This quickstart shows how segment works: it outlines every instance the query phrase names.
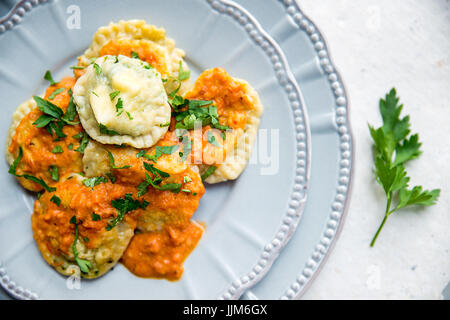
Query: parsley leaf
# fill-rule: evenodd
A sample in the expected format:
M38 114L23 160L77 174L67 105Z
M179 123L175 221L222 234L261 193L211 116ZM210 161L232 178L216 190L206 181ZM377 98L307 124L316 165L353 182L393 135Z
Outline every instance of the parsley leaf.
M208 131L207 134L207 141L211 144L217 147L221 147L221 146L216 139L214 135L211 131Z
M82 180L82 183L87 187L93 188L101 183L107 183L108 181L108 179L102 176L97 176L99 177L94 177Z
M101 220L101 216L97 214L94 212L92 214L92 220L95 221L99 221Z
M111 200L111 205L118 211L118 215L109 223L106 228L108 231L115 227L118 223L122 221L126 213L133 211L137 209L144 209L148 206L149 202L145 201L140 202L139 200L134 200L131 193L127 193L124 198L114 199L116 200Z
M138 53L137 53L133 51L131 51L131 58L138 59L140 59Z
M100 75L102 72L102 70L100 66L96 63L94 63L93 66L95 70L97 75Z
M421 154L418 134L414 134L410 136L410 116L400 117L403 105L399 104L399 99L396 94L394 87L385 97L385 99L380 99L379 108L384 125L376 129L369 125L369 129L374 145L374 156L376 181L383 187L387 200L385 215L369 246L374 246L375 242L387 219L391 214L402 208L413 205L430 206L435 204L440 194L440 189L429 190L423 190L422 186L415 186L410 190L408 184L410 179L407 175L404 164L411 160L416 158ZM398 198L396 206L392 203Z
M77 220L75 215L70 219L70 223L75 225L75 232L74 241L72 245L72 250L74 255L74 259L75 261L78 265L82 273L88 273L91 268L93 267L90 261L78 258L78 254L79 256L76 246L78 239L79 233Z
M115 107L116 109L117 116L120 116L123 112L123 102L121 98L119 97Z
M44 79L48 81L49 81L51 86L58 84L56 83L59 83L54 81L52 76L50 70L47 70L44 76Z
M61 204L61 200L58 196L54 195L53 195L50 200L50 201L54 203L58 206Z
M23 152L22 147L19 147L19 152L17 157L11 165L8 172L9 173L15 176L17 176L16 171L18 165L23 156Z
M204 181L205 180L214 173L217 168L218 167L212 166L211 166L201 175L201 179Z
M115 164L115 161L112 153L108 150L106 150L108 154L109 161L111 168L116 169L126 169L131 167L130 165L126 165L121 167L117 167Z
M190 78L190 72L189 70L185 71L182 66L182 62L180 61L179 60L179 65L178 80L182 81Z
M55 181L59 181L59 169L58 167L54 165L50 165L49 170L49 171L51 175L52 180Z
M55 154L58 153L62 153L64 152L61 146L57 145L58 146L55 146L51 152Z
M119 135L119 133L114 130L109 129L104 125L100 123L97 125L99 126L99 130L101 134L104 134L112 136L115 135Z
M120 91L115 91L109 94L111 101L113 101L117 96L118 95L120 94Z
M81 132L74 136L72 136L76 139L81 139L80 145L75 151L82 153L84 153L84 151L87 146L89 142L89 137L86 132Z
M53 100L56 96L57 95L65 91L65 88L59 88L55 90L54 90L50 96L48 98L51 100Z

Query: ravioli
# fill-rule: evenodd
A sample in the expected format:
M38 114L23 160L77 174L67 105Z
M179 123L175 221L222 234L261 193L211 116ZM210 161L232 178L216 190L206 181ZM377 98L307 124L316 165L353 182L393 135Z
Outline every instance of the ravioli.
M202 146L202 155L194 153L195 163L201 163L200 170L204 174L212 164L216 169L205 181L209 183L216 183L228 180L234 180L240 175L247 165L256 136L263 108L257 93L246 81L231 77L223 68L215 68L204 71L196 80L193 88L184 95L185 99L212 100L217 108L220 124L227 126L232 130L225 131L225 140L214 133L217 146L212 145L209 140L207 131L211 130L210 127L203 128L202 142L197 138L194 143Z
M78 79L74 87L73 94L74 99L82 125L91 138L104 144L126 144L138 148L144 148L152 146L164 135L167 130L166 124L170 122L171 110L165 90L159 72L142 60L120 56L105 56L97 59L95 63L89 66L85 74Z
M117 183L132 186L137 193L140 184L145 180L146 174L153 175L145 169L144 162L167 174L160 185L179 185L178 190L158 190L148 185L147 192L141 197L150 203L141 215L137 219L137 227L142 231L152 231L160 229L166 223L185 223L191 218L198 207L199 202L205 191L198 168L189 164L185 161L180 161L180 154L181 146L170 154L163 154L157 158L156 163L147 159L154 156L158 147L177 146L177 137L169 131L163 140L159 141L157 146L143 150L139 150L129 147L120 148L111 146L107 147L91 141L85 151L83 158L84 169L88 177L113 175ZM114 166L121 169L112 168L108 153L109 151L114 161ZM145 150L145 156L139 156L139 152L141 152Z
M143 20L132 20L124 21L122 20L116 23L111 22L108 26L100 27L95 34L90 46L83 55L78 58L80 67L87 67L97 58L106 55L123 55L131 57L133 52L142 60L145 61L159 71L163 78L177 78L180 64L184 70L188 70L188 66L183 59L185 53L182 49L176 48L174 40L166 37L166 33L164 29L148 24ZM186 79L181 81L180 94L186 91L189 86L189 81ZM74 69L77 77L81 76L85 70Z
M12 118L12 122L8 132L6 158L11 165L22 149L22 157L16 169L16 174L19 176L24 174L33 176L44 181L49 186L57 181L55 172L62 176L70 172L79 172L83 169L81 161L82 155L80 152L76 151L81 145L81 140L76 138L76 135L84 132L80 124L66 125L61 130L65 137L57 137L54 133L50 133L44 128L39 128L34 124L37 119L43 115L42 111L37 108L35 100L31 99L18 107ZM57 90L62 89L64 90L49 100L66 113L70 99L69 91L73 86L75 79L70 77L65 78L55 85L49 87L45 94L44 99L48 99ZM43 190L42 185L23 177L17 177L23 187L31 191L39 191Z
M134 234L135 223L129 214L125 215L124 219L115 225L112 229L108 230L107 226L118 214L116 208L112 207L111 200L123 198L129 190L125 187L107 182L94 187L96 192L92 192L91 188L81 184L85 177L75 174L67 177L55 185L57 191L50 193L44 193L35 203L32 219L32 227L35 240L45 260L59 272L65 275L73 275L77 265L75 258L82 259L91 265L86 272L82 272L81 276L85 278L95 278L101 276L114 266L122 255ZM78 235L76 232L73 217L77 220ZM74 242L77 253L76 258L73 250ZM60 200L59 205L54 197Z

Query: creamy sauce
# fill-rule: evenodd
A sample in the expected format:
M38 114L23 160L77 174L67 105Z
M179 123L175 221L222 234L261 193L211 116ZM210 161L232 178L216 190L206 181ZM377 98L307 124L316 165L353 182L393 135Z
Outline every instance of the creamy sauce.
M37 107L23 118L16 129L16 132L8 149L16 158L19 152L19 147L23 148L23 156L16 171L17 174L28 174L44 180L49 185L56 183L52 179L49 170L52 165L58 167L60 176L64 175L71 172L82 172L81 153L75 151L80 145L80 140L73 137L75 135L83 131L81 125L65 125L62 130L66 137L57 140L55 134L51 135L45 128L37 128L33 123L43 114ZM57 84L49 87L46 91L44 99L48 99L51 94L56 90L60 88L65 88L64 92L57 94L51 102L59 107L65 112L69 104L70 97L68 92L73 86L75 82L75 78L65 78ZM19 178L20 183L27 189L33 191L39 191L43 190L42 186L24 178ZM53 153L52 151L57 146L62 147L63 153ZM72 144L71 151L68 147ZM74 120L78 122L78 117Z
M132 272L139 277L162 278L170 280L177 280L181 278L183 271L183 262L196 246L202 235L203 231L203 227L196 223L192 222L188 222L184 224L165 225L161 231L149 232L135 235L122 258L122 263Z

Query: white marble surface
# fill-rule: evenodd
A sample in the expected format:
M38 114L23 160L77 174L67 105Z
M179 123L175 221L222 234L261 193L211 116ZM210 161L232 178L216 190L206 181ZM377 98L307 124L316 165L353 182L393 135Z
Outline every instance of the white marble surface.
M439 299L444 288L450 280L450 202L449 178L450 174L450 47L450 2L446 0L319 0L299 0L301 7L318 26L326 38L333 59L343 78L350 101L350 112L355 141L355 172L352 196L347 219L340 237L324 268L303 298L310 299ZM367 122L379 126L381 121L378 109L378 100L394 85L397 89L406 113L411 114L412 132L419 132L423 153L418 160L414 160L406 166L413 184L420 184L429 189L442 188L441 195L438 205L422 210L405 210L391 216L380 235L374 248L369 248L369 243L383 216L385 205L385 199L382 189L374 181L372 172L371 141L367 127Z

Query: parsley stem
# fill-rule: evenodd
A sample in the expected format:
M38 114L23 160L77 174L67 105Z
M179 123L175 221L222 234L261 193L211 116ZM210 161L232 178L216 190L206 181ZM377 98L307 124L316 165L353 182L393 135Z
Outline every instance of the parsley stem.
M373 247L379 234L381 231L388 217L392 212L390 212L390 208L392 199L392 193L389 193L387 199L387 203L384 217L372 240L370 244L371 247Z

